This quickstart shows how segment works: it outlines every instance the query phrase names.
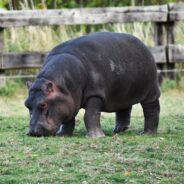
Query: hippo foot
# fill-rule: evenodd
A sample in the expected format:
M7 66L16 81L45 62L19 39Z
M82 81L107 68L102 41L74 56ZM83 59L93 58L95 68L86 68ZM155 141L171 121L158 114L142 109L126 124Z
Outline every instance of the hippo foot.
M96 138L105 137L105 135L103 131L99 129L97 130L93 130L88 132L87 135L89 137Z
M129 128L127 127L117 126L116 124L114 131L113 129L113 133L118 134L116 133L124 132Z

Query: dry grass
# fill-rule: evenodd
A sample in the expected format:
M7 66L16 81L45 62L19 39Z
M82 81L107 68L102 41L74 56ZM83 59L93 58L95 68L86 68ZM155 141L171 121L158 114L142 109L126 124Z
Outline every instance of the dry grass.
M85 35L85 26L44 26L40 27L36 26L28 26L30 27L18 28L14 28L6 29L5 34L5 50L8 51L47 51L51 49L58 44L70 39L80 36ZM134 23L132 24L116 24L112 25L108 24L103 26L100 28L96 28L95 26L91 26L91 31L103 31L126 32L134 35L138 37L149 46L153 46L154 44L153 39L149 39L154 37L153 36L153 25L150 23Z
M18 28L14 28L6 29L5 34L5 50L8 51L47 51L51 49L58 44L70 39L87 34L86 33L86 26L41 26L43 27L35 26L28 26L30 27ZM114 24L107 24L98 27L94 26L90 26L91 32L102 31L125 32L133 35L137 37L141 40L147 45L151 47L155 46L154 41L154 24L149 22L150 23L136 23ZM175 28L175 38L177 44L184 44L184 22L178 22Z
M59 26L55 28L47 26L40 27L36 27L30 26L29 27L21 28L15 28L7 29L5 32L5 50L10 51L47 51L51 49L58 44L72 38L74 36L71 32L69 27L61 26ZM77 36L81 34L76 32L75 36Z

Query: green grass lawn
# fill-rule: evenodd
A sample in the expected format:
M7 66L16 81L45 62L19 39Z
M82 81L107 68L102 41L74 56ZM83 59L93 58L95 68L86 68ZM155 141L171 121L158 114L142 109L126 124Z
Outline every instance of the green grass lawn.
M15 98L0 97L0 184L39 184L43 183L66 184L114 184L118 183L139 184L169 184L180 184L184 183L184 91L173 90L168 92L164 92L161 97L161 116L160 120L159 133L153 136L149 135L142 135L143 125L143 114L139 105L135 106L132 113L132 120L130 129L126 133L119 135L113 135L112 131L114 127L114 116L111 114L103 114L101 120L103 129L107 137L97 139L87 138L85 135L85 129L82 117L83 111L77 118L77 125L73 137L46 137L36 138L27 136L26 133L28 129L28 113L23 104L25 96L18 92Z

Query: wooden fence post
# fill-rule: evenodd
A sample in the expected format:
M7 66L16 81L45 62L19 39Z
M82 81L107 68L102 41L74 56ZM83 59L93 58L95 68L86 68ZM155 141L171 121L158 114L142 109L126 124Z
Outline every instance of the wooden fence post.
M3 52L4 48L4 40L3 31L4 29L0 27L0 52Z
M6 82L5 74L5 70L2 69L2 63L3 65L2 57L0 57L0 87L5 86ZM0 53L3 53L4 49L4 35L3 32L4 34L4 29L2 28L0 28Z
M168 21L167 24L167 34L166 32L167 36L167 69L169 70L174 70L175 68L175 63L173 62L168 61L170 60L168 52L168 48L169 44L174 44L175 42L174 31L174 27L175 23L172 21L173 22ZM174 71L172 72L168 72L167 74L168 78L173 80L176 79L176 73Z
M164 34L165 23L163 22L155 22L154 37L155 46L158 46L163 45L161 46L166 46L167 42L166 44L167 39L165 33ZM163 77L166 75L162 72L161 72L165 67L166 64L164 63L157 63L157 67L160 71L159 76L159 83L161 84L163 80Z

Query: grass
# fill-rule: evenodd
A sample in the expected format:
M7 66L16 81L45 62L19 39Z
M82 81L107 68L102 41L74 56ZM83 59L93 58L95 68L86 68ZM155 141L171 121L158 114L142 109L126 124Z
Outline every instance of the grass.
M74 26L76 25L72 26L41 26L43 27L36 26L32 26L17 28L12 28L6 29L4 34L5 42L5 50L10 52L33 51L48 51L58 44L70 39L87 34L86 31L87 27L83 25ZM154 44L153 36L154 28L153 24L149 23L128 23L124 24L114 24L112 27L112 24L98 25L94 25L88 26L90 30L90 32L105 31L120 32L126 32L134 35L138 37L145 43L149 46L153 46Z
M93 139L85 137L85 127L82 119L83 111L77 116L77 125L73 137L66 138L58 137L34 138L26 135L28 128L28 113L23 104L25 97L23 90L12 97L0 97L0 104L1 108L0 119L0 183L7 184L26 184L51 183L58 184L62 183L67 184L109 184L128 183L133 184L137 183L146 184L169 184L167 183L178 184L183 183L184 179L184 162L183 158L184 154L184 115L183 111L184 107L184 93L175 88L175 89L164 91L161 97L161 114L159 132L157 135L150 136L141 134L143 127L143 120L142 111L139 105L135 106L132 113L132 120L130 129L125 133L121 135L113 135L112 132L114 125L114 116L111 114L102 114L101 120L103 129L107 137L97 139Z
M88 26L82 25L76 25L70 26L66 25L58 26L31 26L16 28L11 28L5 29L4 38L4 42L5 46L4 47L5 51L11 52L34 51L48 51L57 45L70 39L78 37L87 34L87 32L107 31L118 32L123 32L131 34L137 37L144 42L147 46L151 47L155 47L154 38L154 23L149 22L147 23L140 23L137 22L133 23L115 24L93 25ZM180 20L180 22L176 24L174 32L176 44L180 44L184 43L184 22Z
M114 116L111 114L103 114L101 120L106 137L99 139L92 139L85 137L85 127L82 119L83 111L77 116L77 125L73 137L67 138L57 137L37 138L29 137L25 134L28 130L28 112L24 106L24 101L26 97L25 90L21 84L10 83L4 88L0 89L0 183L7 184L36 184L40 183L44 184L48 183L59 184L116 184L120 183L137 184L181 184L184 180L184 111L183 113L184 105L184 88L174 82L166 81L162 88L163 93L161 97L161 116L160 120L159 133L153 136L143 135L141 133L143 129L143 116L142 111L139 105L135 106L132 113L132 120L130 129L122 135L113 135L112 131L114 127ZM5 30L5 50L10 52L15 51L48 51L56 45L69 39L85 34L86 30L86 26L72 26L34 27L12 28ZM128 32L138 37L149 46L154 46L153 38L154 26L150 23L135 23L131 24L124 24L104 25L97 27L93 26L89 27L91 32L100 31L105 31ZM176 43L183 43L184 37L183 38L184 23L178 23L175 30L176 36ZM24 89L19 90L20 86Z

